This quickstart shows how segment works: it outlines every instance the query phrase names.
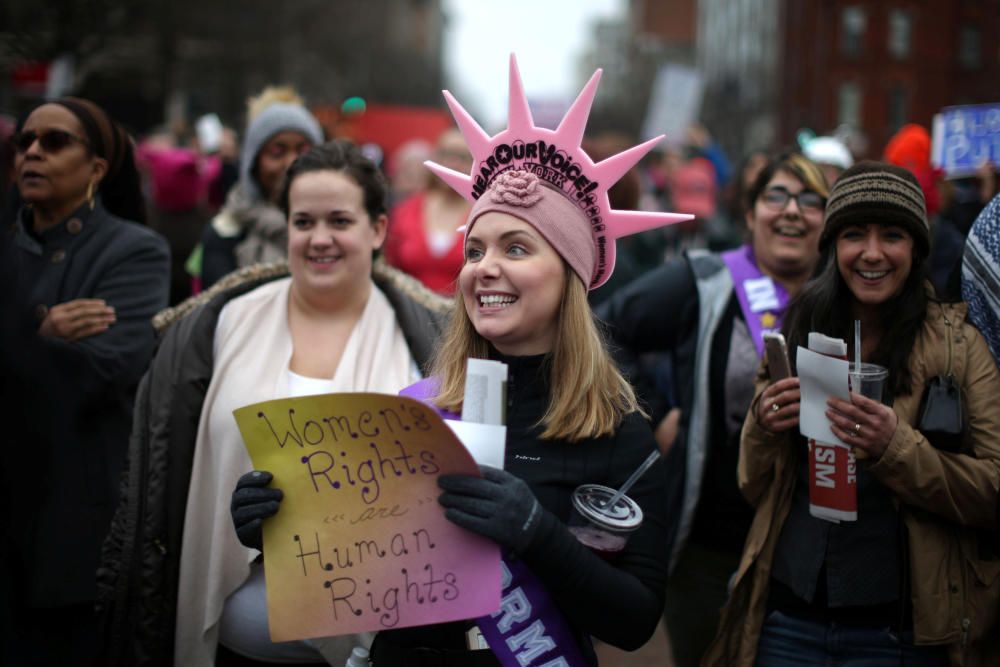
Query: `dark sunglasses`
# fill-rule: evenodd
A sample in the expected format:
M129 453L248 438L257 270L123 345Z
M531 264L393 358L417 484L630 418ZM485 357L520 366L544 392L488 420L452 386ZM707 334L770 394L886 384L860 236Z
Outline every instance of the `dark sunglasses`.
M86 145L90 144L87 140L64 130L56 129L52 129L39 132L32 130L18 132L13 135L11 141L17 153L25 153L37 140L43 151L50 153L59 152L74 142Z

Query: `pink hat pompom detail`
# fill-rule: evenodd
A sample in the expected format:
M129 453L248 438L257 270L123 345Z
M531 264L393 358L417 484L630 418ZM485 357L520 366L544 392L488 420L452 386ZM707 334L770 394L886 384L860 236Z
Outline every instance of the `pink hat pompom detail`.
M537 176L529 172L520 170L511 170L497 176L490 187L490 195L493 202L528 208L534 205L545 196Z

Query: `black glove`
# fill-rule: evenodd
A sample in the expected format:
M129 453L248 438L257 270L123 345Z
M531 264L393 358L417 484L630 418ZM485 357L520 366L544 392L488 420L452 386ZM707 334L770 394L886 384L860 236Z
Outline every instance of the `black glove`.
M231 504L231 514L238 539L245 547L262 550L262 521L277 513L283 493L280 489L267 487L273 477L270 472L254 470L241 476L233 493Z
M465 475L441 475L437 484L445 491L439 497L438 502L446 508L445 515L452 522L470 531L489 538L516 554L522 553L531 545L540 524L543 510L525 482L503 470L487 466L481 466L482 478Z

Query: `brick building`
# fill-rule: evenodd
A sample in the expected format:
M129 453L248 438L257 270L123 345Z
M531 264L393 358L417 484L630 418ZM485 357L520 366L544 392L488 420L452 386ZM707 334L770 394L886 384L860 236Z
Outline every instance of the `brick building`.
M929 126L933 115L946 105L1000 101L1000 0L700 0L698 14L698 65L706 78L705 121L734 156L758 146L773 147L791 144L798 129L806 127L825 134L843 123L863 130L869 140L869 155L877 157L892 134L907 121Z

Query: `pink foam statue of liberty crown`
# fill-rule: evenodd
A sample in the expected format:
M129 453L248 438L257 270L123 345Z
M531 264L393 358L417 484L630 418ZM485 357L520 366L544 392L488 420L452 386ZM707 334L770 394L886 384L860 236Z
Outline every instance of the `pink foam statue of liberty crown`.
M659 136L595 164L580 146L602 71L598 69L585 86L555 130L536 127L525 95L515 56L510 56L508 127L491 138L447 90L442 92L473 157L471 174L463 174L429 161L425 162L427 167L470 202L478 199L499 174L515 169L529 171L560 191L578 206L590 225L596 257L590 290L604 284L611 275L615 262L615 239L661 226L692 219L693 215L612 209L608 197L608 189L654 147L664 136Z

